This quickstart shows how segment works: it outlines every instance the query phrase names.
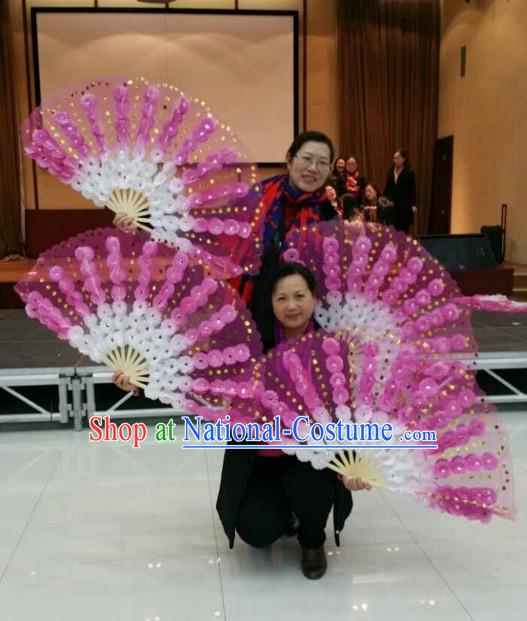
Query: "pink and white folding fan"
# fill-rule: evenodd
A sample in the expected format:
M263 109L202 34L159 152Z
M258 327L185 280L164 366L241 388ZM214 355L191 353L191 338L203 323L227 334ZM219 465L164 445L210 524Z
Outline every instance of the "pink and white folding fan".
M242 381L249 362L261 353L260 341L245 304L230 285L212 279L201 266L191 266L188 254L151 241L146 233L128 234L112 228L94 230L67 240L42 254L31 272L16 285L16 290L26 304L26 312L97 363L102 363L129 376L132 383L144 389L146 396L169 404L176 408L185 408L187 399L192 397L193 385L198 378L233 377L233 382ZM214 397L207 404L221 403Z
M511 518L514 514L512 472L507 435L495 410L478 393L475 377L459 361L448 363L425 361L409 367L400 390L408 392L403 405L386 403L386 409L381 408L382 383L376 381L377 350L372 343L363 345L348 336L335 337L319 331L282 344L258 361L254 367L254 384L241 396L231 396L231 404L235 411L251 412L256 421L267 422L279 415L282 427L292 429L299 415L308 416L309 422L296 423L301 438L307 438L305 443L283 435L283 445L297 445L294 449L283 448L303 460L309 460L315 468L327 467L349 477L358 476L376 486L396 492L410 494L434 509L486 522L494 515ZM346 449L349 439L336 437L334 426L331 435L308 435L308 426L316 424L325 429L337 422L392 424L393 437L383 446L372 446L373 436L352 437L352 444L360 444L352 453ZM407 445L431 445L423 434L403 439L403 433L435 431L437 448L415 449L394 447ZM199 380L198 388L203 395L210 389L206 381Z
M259 229L263 226L254 165L250 163L245 149L228 125L217 118L203 101L186 95L175 86L150 82L142 78L119 80L99 80L87 83L64 94L43 102L22 125L21 132L25 152L44 169L100 207L104 206L131 219L136 227L149 233L153 241L161 242L181 250L190 251L219 275L228 277L257 272L259 265Z

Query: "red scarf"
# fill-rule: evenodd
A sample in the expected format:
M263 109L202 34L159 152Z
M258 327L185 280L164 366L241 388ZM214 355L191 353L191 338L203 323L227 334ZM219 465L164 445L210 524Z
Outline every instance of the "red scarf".
M358 170L354 170L356 171L352 173L346 172L346 192L351 194L356 197L359 195L360 191L359 178L359 174Z

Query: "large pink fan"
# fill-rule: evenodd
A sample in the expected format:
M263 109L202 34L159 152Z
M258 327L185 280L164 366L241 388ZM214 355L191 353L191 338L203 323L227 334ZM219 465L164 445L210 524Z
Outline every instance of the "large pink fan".
M131 219L136 227L149 232L153 239L181 250L190 251L223 277L257 272L259 264L259 230L262 225L258 192L252 189L256 180L255 166L250 164L246 151L229 126L217 118L203 101L188 96L173 85L151 83L142 77L119 81L99 80L88 83L42 103L23 124L21 131L25 152L44 169L100 207L104 206Z
M377 347L372 343L361 345L357 338L333 337L321 331L284 343L264 357L254 367L254 383L246 386L243 393L225 390L231 401L231 418L236 419L239 411L262 423L279 416L283 428L292 429L298 416L308 416L309 423L296 422L296 431L305 442L302 448L293 437L283 435L282 445L294 445L299 448L283 450L295 453L300 460L308 460L317 468L328 467L347 476L359 476L375 486L413 495L434 509L486 522L494 515L513 517L512 476L507 437L497 414L488 403L478 398L474 376L459 362L435 362L425 359L407 365L401 391L408 391L403 414L409 411L414 414L406 423L398 404L381 400L382 384L376 381ZM336 422L342 426L353 421L359 423L392 424L394 433L392 439L383 447L372 447L373 435L355 435L350 438L336 432ZM437 449L396 448L404 432L437 431ZM201 378L196 386L204 396L213 386ZM309 426L325 429L324 435L309 433ZM351 443L361 445L352 453L343 448ZM222 391L222 385L216 384L216 391ZM427 443L410 441L414 445Z
M283 258L302 261L316 276L318 287L318 300L315 315L320 325L330 333L352 335L362 343L374 342L378 350L376 381L383 384L383 395L396 394L400 404L410 394L399 389L411 364L423 358L427 364L463 359L474 366L477 353L477 344L472 332L471 308L507 312L526 312L527 305L508 300L502 296L462 296L455 282L442 265L436 260L415 240L392 228L377 224L351 223L339 220L321 223L292 231L287 238L289 246Z
M131 382L145 390L146 396L172 405L177 408L184 408L194 381L202 377L234 376L241 380L250 360L261 353L259 338L244 302L230 286L210 278L201 266L190 266L188 254L151 241L146 233L128 234L112 228L94 230L67 240L41 255L32 271L16 285L16 290L26 304L27 315L34 317L95 362L104 364L131 377Z
M302 261L316 276L318 288L318 302L314 313L318 322L327 332L352 334L362 343L374 342L378 350L376 379L390 386L397 385L397 380L392 377L398 356L425 356L431 359L462 358L474 360L476 345L470 321L471 310L455 301L460 295L457 285L444 268L423 249L417 241L392 228L376 224L350 223L338 219L291 231L287 239L289 247L283 258Z
M319 288L319 300L315 314L318 322L329 332L351 338L360 346L373 345L376 353L369 362L372 391L363 392L359 400L375 412L384 412L389 418L411 429L437 429L442 443L451 441L456 452L466 455L465 440L479 434L486 443L481 424L501 430L492 437L491 450L501 452L504 477L510 477L506 436L492 406L484 400L469 368L476 355L476 344L470 323L471 307L499 310L526 310L501 299L469 298L461 296L456 284L444 268L413 239L382 225L331 221L292 231L288 238L289 247L284 258L303 261L316 275ZM511 515L512 501L501 502L504 514ZM455 468L463 468L457 459ZM507 493L511 493L511 486L507 484ZM438 504L445 502L438 497ZM449 493L446 485L443 493Z

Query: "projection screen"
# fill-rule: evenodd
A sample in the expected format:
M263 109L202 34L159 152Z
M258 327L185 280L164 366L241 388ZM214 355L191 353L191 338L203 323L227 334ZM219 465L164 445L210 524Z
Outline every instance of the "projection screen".
M64 91L70 86L102 77L126 77L143 76L147 79L173 83L190 95L204 99L219 117L227 121L250 150L255 161L266 164L283 162L285 151L297 131L298 89L297 12L287 12L160 10L33 9L33 25L37 97L45 98Z

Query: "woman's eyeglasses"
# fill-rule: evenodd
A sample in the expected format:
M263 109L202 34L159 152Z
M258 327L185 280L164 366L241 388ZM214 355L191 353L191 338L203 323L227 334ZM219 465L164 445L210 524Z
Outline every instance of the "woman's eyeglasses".
M308 155L295 155L294 157L300 161L306 168L316 167L318 170L323 171L331 169L331 163L326 160L317 160Z

